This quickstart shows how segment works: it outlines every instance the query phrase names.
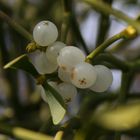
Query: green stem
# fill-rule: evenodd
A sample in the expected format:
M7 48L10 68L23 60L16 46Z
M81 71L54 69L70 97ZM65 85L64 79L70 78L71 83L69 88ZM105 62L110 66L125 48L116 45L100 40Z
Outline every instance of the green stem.
M122 40L117 44L111 47L108 51L108 52L113 53L118 52L122 50L127 46L129 45L127 44L131 43L129 42L133 40L128 39L124 39L126 40Z
M72 9L72 1L66 0L61 0L63 12L63 18L64 16L63 21L61 28L61 41L66 42L67 36L69 30L70 22L72 26L72 28L74 31L76 35L78 42L79 40L82 45L86 53L88 54L89 52L82 36L77 22L75 16L75 15Z
M64 13L62 26L61 27L61 41L66 43L67 39L67 35L69 30L70 21L69 23L70 18L70 14L68 13Z
M63 11L66 12L66 13L71 11L71 4L70 6L71 2L70 4L71 0L61 0L62 6Z
M125 14L118 10L112 8L107 4L105 2L94 0L84 0L85 2L89 4L95 9L98 11L99 11L105 14L106 15L112 15L122 20L135 27L140 34L140 23L134 19L133 19L129 17Z
M18 24L5 13L4 12L0 10L0 18L5 21L14 29L24 37L28 40L30 41L34 40L32 38L32 35L20 25Z
M79 26L76 19L75 15L73 12L71 21L72 27L72 28L75 34L77 39L81 44L83 48L87 55L88 53L89 55L89 51L87 46L82 36L80 31Z
M97 46L101 44L105 39L109 26L110 25L109 18L108 16L104 16L103 14L99 15L101 16L99 20L99 24L98 31L97 39L96 43L97 41L96 46Z
M79 26L76 20L75 15L72 9L72 1L66 0L61 0L63 12L63 18L64 16L63 21L61 28L61 41L66 42L68 32L70 24L71 22L72 28L74 31L76 35L78 42L79 40L82 45L86 53L88 54L89 52L82 36L80 31Z
M133 71L135 72L139 72L140 70L140 59L137 59L139 60L129 62L128 64Z
M32 140L40 140L38 139L45 140L53 140L53 137L46 135L44 135L44 134L33 131L23 128L19 127L15 127L11 126L1 123L0 126L0 132L4 134L6 134L13 137L17 139Z
M130 68L130 66L125 62L117 58L111 54L109 53L101 53L103 54L99 54L98 57L95 58L95 61L93 61L93 64L97 64L97 61L99 63L101 61L105 61L111 64L117 68L123 71L123 72L127 72Z
M101 44L105 39L106 36L110 25L110 20L109 15L105 15L102 13L100 13L100 16L98 26L97 40L95 41L97 42L96 45L97 46ZM111 6L113 0L103 0L103 1Z
M100 53L104 51L104 49L105 49L110 45L116 41L124 37L125 36L121 33L123 32L120 33L115 35L104 42L99 46L92 52L87 56L86 60L89 61L93 59Z
M69 31L70 17L71 16L70 13L70 9L69 0L68 1L66 0L61 0L62 9L63 15L63 19L61 29L61 41L62 41L66 43L68 31Z
M133 75L134 75L133 71L128 71L130 72L122 73L121 85L120 92L118 99L120 103L124 103L127 98L127 97L129 93L130 86L133 80Z

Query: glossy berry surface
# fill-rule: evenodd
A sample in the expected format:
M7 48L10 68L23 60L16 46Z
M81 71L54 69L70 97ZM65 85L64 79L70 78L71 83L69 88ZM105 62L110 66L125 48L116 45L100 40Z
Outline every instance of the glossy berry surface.
M46 54L49 60L53 62L53 63L57 63L57 58L59 54L60 50L66 46L67 45L62 42L58 41L57 41L55 42L51 45L47 47Z
M35 67L40 74L48 74L53 72L56 71L58 66L57 63L53 63L47 59L49 58L46 57L46 53L42 52L38 53L35 57L34 60L33 64L34 62Z
M112 84L113 78L112 73L110 69L103 65L95 65L95 67L97 74L97 79L95 83L90 87L90 89L96 92L103 92L107 90L110 86Z
M71 83L70 76L71 73L66 71L63 69L59 67L58 70L58 76L62 81L66 82Z
M83 52L78 48L73 46L68 46L66 47L62 49L61 49L60 53L57 59L57 60L59 67L63 68L65 71L71 71L72 68L77 64L84 61L85 60L85 56Z
M91 64L84 62L78 64L73 68L71 76L71 80L72 84L74 84L76 87L81 88L87 88L94 84L96 80L97 74L95 69Z
M46 46L50 45L55 42L58 36L58 32L57 28L55 24L49 21L42 21L40 22L34 27L33 32L33 36L34 40L38 45L42 46Z
M75 86L69 83L64 82L60 84L59 83L58 87L60 95L62 96L65 102L68 102L72 101L77 94L77 90Z

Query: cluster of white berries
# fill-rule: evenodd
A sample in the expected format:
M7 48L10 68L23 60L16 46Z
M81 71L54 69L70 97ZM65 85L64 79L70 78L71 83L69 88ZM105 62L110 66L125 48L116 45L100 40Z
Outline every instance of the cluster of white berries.
M58 41L56 41L58 36L58 31L56 27L52 22L48 21L40 21L35 27L33 31L33 37L35 42L40 46L47 46L46 52L42 52L38 53L38 56L36 56L35 61L35 66L39 72L40 74L52 73L58 69L58 77L64 82L60 84L56 84L55 82L50 82L50 85L55 88L66 101L73 99L73 97L77 94L77 90L76 87L79 88L86 89L84 88L89 88L94 91L97 92L103 92L107 90L111 84L113 79L112 74L112 72L106 67L102 65L96 65L94 66L86 62L85 61L86 56L85 55L79 48L72 46L65 46L67 45L62 42Z

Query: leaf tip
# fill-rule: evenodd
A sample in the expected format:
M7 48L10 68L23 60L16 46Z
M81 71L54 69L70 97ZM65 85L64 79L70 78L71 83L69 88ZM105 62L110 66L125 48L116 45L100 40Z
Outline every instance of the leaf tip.
M54 125L56 125L60 123L63 119L66 113L66 111L63 107L63 109L61 109L61 113L60 114L59 113L57 117L57 115L53 115L52 118Z
M5 65L4 66L3 68L6 69L10 68L14 65L19 61L27 56L28 55L24 54L11 61Z

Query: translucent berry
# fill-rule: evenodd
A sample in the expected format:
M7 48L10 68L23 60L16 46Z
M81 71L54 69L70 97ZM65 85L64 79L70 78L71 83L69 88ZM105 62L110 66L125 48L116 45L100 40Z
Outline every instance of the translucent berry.
M59 67L58 70L58 76L62 81L70 83L71 82L70 77L70 72L68 72L63 69Z
M46 51L46 56L47 54L48 59L54 63L57 63L57 58L59 54L60 50L66 46L67 45L62 42L58 41L56 41L56 42L49 46L48 47Z
M65 71L69 71L77 64L84 61L85 60L85 56L83 52L78 48L73 46L66 46L68 47L64 47L63 50L62 48L59 55L57 59L57 60L59 67L63 68Z
M35 57L33 64L34 64L37 70L40 74L44 74L51 73L57 70L58 65L56 64L58 63L54 63L50 62L46 56L46 53L42 52L38 53Z
M77 90L74 85L73 85L69 83L64 82L58 85L60 95L62 96L65 102L69 102L73 100L77 93Z
M58 31L56 25L49 21L42 21L40 22L34 27L33 32L33 36L34 40L38 45L42 46L46 46L50 45L55 42L58 36Z
M88 88L94 84L96 80L97 74L95 69L91 64L84 62L78 64L73 68L71 76L71 80L72 84L74 84L76 87L81 88Z
M107 90L112 83L113 79L112 73L110 69L103 65L97 65L96 64L95 69L97 73L97 79L95 83L90 87L90 89L96 92L103 92Z
M65 82L58 84L55 82L48 82L48 84L54 88L62 97L66 103L71 102L69 101L73 100L77 93L77 89L71 84ZM42 86L40 86L41 88L41 96L44 101L47 102L47 99L45 98L47 98L44 90Z

